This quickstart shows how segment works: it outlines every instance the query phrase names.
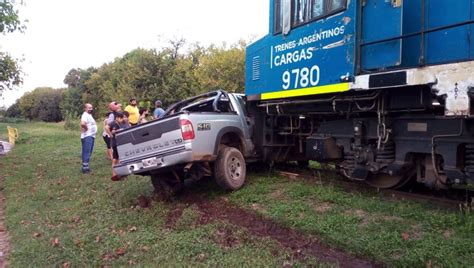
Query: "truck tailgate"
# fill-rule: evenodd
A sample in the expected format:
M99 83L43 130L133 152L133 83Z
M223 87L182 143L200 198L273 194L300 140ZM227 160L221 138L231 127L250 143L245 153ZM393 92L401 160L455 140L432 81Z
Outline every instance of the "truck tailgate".
M124 163L131 162L158 155L170 154L185 150L185 145L182 138L181 130L179 122L180 118L178 114L177 116L173 117L149 122L123 131L116 134L117 149L118 151L120 163Z

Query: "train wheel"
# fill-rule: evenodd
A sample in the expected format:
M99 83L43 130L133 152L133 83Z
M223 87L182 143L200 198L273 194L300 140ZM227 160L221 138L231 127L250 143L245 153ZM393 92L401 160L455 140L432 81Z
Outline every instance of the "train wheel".
M409 181L411 177L409 176L382 174L376 174L369 177L365 182L371 186L382 189L395 189L399 188L403 186Z

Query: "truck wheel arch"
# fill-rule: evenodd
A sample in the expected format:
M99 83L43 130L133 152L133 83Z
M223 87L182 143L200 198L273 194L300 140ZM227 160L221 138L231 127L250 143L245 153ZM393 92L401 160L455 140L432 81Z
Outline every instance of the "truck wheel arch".
M224 127L226 128L221 129L217 135L214 150L214 155L217 155L219 151L219 145L224 144L228 146L237 148L240 152L241 151L243 155L245 151L245 144L243 138L243 131L236 127Z

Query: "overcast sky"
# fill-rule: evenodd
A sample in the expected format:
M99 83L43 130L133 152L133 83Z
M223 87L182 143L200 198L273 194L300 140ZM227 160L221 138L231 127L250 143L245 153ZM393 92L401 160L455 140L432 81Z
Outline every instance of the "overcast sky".
M161 48L165 41L171 39L183 38L190 42L199 42L204 45L225 43L232 44L240 39L253 40L266 34L268 30L268 0L176 0L172 1L154 0L23 0L23 5L17 5L21 20L28 20L26 33L22 34L17 33L0 36L0 50L10 52L14 57L26 59L21 65L25 73L23 86L19 90L6 92L0 102L0 107L10 105L25 92L38 87L47 86L58 88L66 86L62 82L69 69L76 68L98 67L115 59L136 48Z

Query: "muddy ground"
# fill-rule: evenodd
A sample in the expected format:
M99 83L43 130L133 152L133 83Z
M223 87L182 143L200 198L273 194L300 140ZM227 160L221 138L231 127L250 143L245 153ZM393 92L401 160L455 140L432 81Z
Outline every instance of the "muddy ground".
M186 191L175 198L178 204L175 209L171 210L166 221L169 228L173 228L173 225L178 221L182 214L183 210L190 206L197 206L199 215L198 224L208 224L218 220L230 222L229 223L246 229L252 236L275 240L284 248L290 251L295 259L304 259L308 257L313 257L324 263L332 263L342 267L381 267L382 265L375 262L357 257L342 251L331 248L319 241L317 237L310 235L301 233L281 225L271 220L262 217L254 213L231 205L226 198L220 198L216 200L210 200L195 193ZM232 247L235 242L232 234L232 230L221 230L219 240L225 247Z
M6 261L6 256L9 250L8 236L4 222L5 218L4 210L5 208L5 199L3 193L3 179L0 173L0 268L3 268L7 266ZM9 143L0 140L0 157L1 157L10 151L11 147Z
M7 254L9 250L8 236L6 230L4 223L4 211L5 199L3 195L3 188L1 178L0 179L0 268L3 268L7 266L6 259Z

